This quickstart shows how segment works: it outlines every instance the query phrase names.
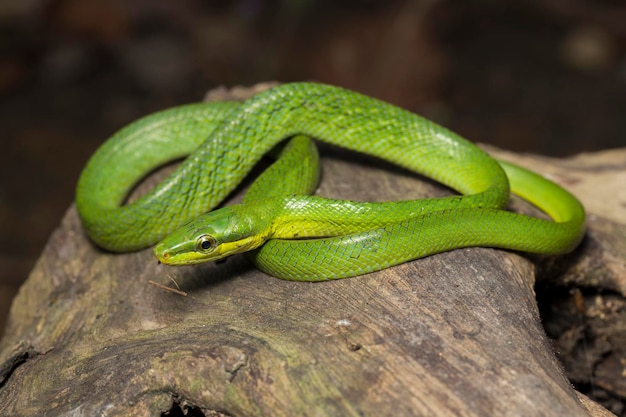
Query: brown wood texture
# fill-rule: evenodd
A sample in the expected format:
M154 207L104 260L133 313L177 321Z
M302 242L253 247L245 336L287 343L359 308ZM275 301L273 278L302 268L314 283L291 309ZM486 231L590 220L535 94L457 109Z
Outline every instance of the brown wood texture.
M559 279L585 280L585 252L594 244L588 240L579 252L554 260L535 260L510 252L481 248L464 249L433 256L365 276L322 283L302 283L279 280L259 272L242 256L235 256L222 263L182 268L159 266L149 250L120 255L103 252L90 244L72 206L46 247L34 270L14 301L5 336L0 343L0 415L23 416L62 415L157 416L176 405L196 415L259 416L608 416L609 412L575 392L567 380L540 323L533 289L537 264L545 274L566 271ZM323 146L324 179L318 193L322 196L381 201L448 194L435 184L384 163L330 147ZM558 170L556 179L568 185L569 168L551 160L537 159L538 168ZM185 297L148 284L149 280L185 290ZM603 278L623 292L625 286L607 273Z

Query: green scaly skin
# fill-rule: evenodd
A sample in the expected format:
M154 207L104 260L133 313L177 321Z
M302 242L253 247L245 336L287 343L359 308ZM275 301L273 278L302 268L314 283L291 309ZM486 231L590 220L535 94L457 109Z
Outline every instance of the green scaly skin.
M90 159L79 181L75 203L87 231L95 243L109 250L124 252L149 246L168 236L154 248L160 262L177 265L212 260L251 249L254 262L265 272L285 279L315 281L360 275L428 255L461 247L486 246L549 254L567 253L578 244L584 232L584 210L576 198L550 181L514 165L497 162L474 145L439 125L397 107L353 92L321 84L301 83L283 85L261 93L240 105L233 103L210 103L185 106L148 116L120 131ZM462 196L392 203L360 203L330 200L304 195L313 192L318 178L317 153L306 137L294 137L275 164L253 184L242 205L224 208L197 218L216 206L238 185L259 159L279 142L298 133L353 150L377 156L442 183L458 191ZM191 153L171 176L136 203L120 206L134 182L159 164ZM509 197L509 178L512 190L550 214L554 222L503 211Z

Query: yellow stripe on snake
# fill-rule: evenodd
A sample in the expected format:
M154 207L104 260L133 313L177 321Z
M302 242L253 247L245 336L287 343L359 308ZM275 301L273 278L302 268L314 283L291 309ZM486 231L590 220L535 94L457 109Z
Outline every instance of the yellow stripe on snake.
M119 252L138 250L155 244L154 253L163 264L182 265L211 261L248 250L257 267L272 275L289 280L316 281L361 275L429 255L464 247L483 246L554 255L569 252L579 243L584 233L585 211L577 199L555 183L515 165L496 161L475 145L431 121L387 103L344 89L316 83L284 84L261 93L244 102L200 103L173 108L143 118L117 132L89 160L77 184L76 205L86 231L94 242L107 250ZM310 195L317 187L319 164L316 148L310 138L381 158L446 185L461 194L444 198L378 203L332 200ZM253 183L242 204L224 207L211 212L238 185L264 155L281 142L291 138L274 164ZM122 204L132 186L157 166L187 155L183 163L161 184L133 204ZM511 190L549 214L552 221L504 211Z

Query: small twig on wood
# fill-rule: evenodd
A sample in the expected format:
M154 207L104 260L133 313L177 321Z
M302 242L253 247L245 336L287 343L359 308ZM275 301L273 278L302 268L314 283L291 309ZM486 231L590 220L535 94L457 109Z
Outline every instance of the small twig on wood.
M182 296L186 296L189 294L188 293L178 289L172 288L162 284L156 282L152 280L148 280L148 283L164 290L169 291ZM171 280L175 282L173 279Z

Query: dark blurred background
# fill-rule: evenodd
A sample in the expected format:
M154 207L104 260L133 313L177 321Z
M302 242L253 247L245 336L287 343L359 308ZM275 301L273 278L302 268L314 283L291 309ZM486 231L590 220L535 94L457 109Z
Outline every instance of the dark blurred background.
M626 6L623 1L602 0L452 1L438 0L256 0L210 1L190 0L164 1L136 0L1 0L0 11L0 327L16 289L27 276L49 236L72 201L76 179L88 156L116 129L146 113L186 102L201 100L206 91L217 86L249 85L262 81L316 80L347 87L391 102L430 117L474 141L490 143L513 150L560 156L625 145L626 117Z

